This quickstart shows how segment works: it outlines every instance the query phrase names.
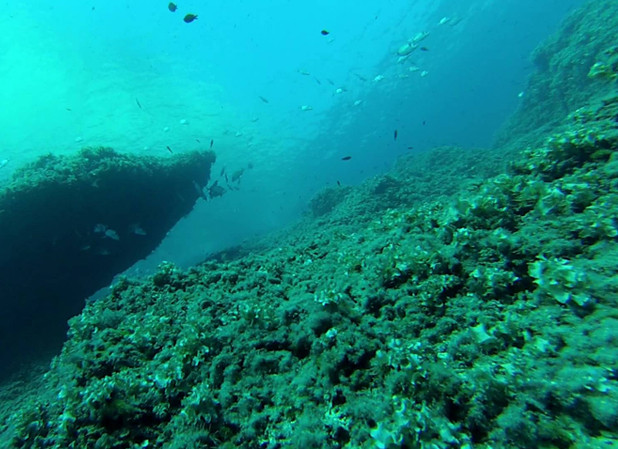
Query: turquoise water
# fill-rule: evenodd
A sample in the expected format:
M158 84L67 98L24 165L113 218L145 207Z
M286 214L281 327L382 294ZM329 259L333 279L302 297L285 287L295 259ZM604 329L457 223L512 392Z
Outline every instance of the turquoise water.
M243 2L2 4L0 54L0 305L0 448L135 448L514 449L597 449L618 447L618 194L618 2L591 0L566 17L581 1L444 1L358 3Z
M212 138L218 159L213 174L225 167L228 173L251 166L243 175L241 188L210 204L198 204L195 212L164 244L157 259L168 258L186 266L207 254L297 219L314 193L325 185L354 184L391 166L397 155L445 144L488 145L501 122L516 108L530 70L529 53L579 1L510 1L436 1L340 2L244 1L179 2L177 12L170 12L166 1L3 2L1 16L0 109L0 160L7 161L0 174L4 179L14 168L44 152L72 153L84 146L112 146L116 151L167 156L167 145L176 153L208 146ZM398 62L397 49L420 32L430 33L422 43L429 51L416 50L406 61ZM198 19L188 24L182 20L186 13L198 14ZM339 159L351 155L347 164Z

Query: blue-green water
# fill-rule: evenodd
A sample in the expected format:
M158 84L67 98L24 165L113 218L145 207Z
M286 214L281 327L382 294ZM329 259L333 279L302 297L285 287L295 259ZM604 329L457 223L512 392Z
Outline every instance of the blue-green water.
M2 5L0 178L0 447L27 449L105 448L388 449L595 449L616 447L618 422L618 50L618 2L590 0L567 16L580 2L485 1L360 4L214 3Z
M301 3L290 1L180 1L176 12L169 12L167 1L3 2L0 17L0 102L0 160L8 161L0 172L4 179L12 169L44 152L69 154L84 146L110 146L122 152L169 156L167 145L176 153L209 146L211 139L219 161L212 172L218 174L224 166L228 173L253 165L243 174L241 188L208 205L199 203L194 214L171 234L155 259L171 259L185 266L209 253L297 219L316 190L328 185L353 184L388 169L398 155L446 144L487 146L503 120L517 108L527 75L533 70L529 53L579 1L390 1L385 2L351 1ZM397 50L416 34L430 33L421 45L429 51L416 50L404 61L398 62ZM198 14L198 19L188 24L182 20L186 13ZM350 154L353 158L347 163L339 159Z

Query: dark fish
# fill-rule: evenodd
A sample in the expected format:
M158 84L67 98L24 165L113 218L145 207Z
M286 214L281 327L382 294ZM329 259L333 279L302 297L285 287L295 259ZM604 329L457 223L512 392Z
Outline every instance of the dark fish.
M192 14L190 13L185 15L184 19L183 19L185 23L190 23L197 19L199 17L195 14Z
M216 181L209 187L208 188L208 192L210 196L211 199L222 196L226 191L227 190L223 187L218 185L218 181Z
M169 147L171 146L166 146L167 150L172 154L173 154L173 152L171 148Z
M329 83L330 84L334 86L335 85L333 81L327 78L327 80Z
M222 167L220 174L220 176L223 176L225 173L225 167L226 166Z
M211 138L210 144L210 148L211 150L214 144L214 140L212 139Z
M68 108L64 108L68 111L72 111L72 109L67 107Z
M341 183L338 179L337 181L337 185L340 186L341 186Z
M344 156L346 157L342 157L341 160L346 161L350 160L352 157L350 156Z
M169 11L174 12L177 10L177 5L175 3L171 2L168 5L168 7Z
M137 98L135 99L137 104L140 109L142 109L142 107L138 99Z
M398 132L396 128L394 131L394 139L395 141L397 140Z
M262 102L267 103L269 103L269 100L262 96L259 96L259 98L260 98Z
M322 35L325 36L331 33L328 32L330 31L328 31L324 29L321 32Z
M424 47L420 47L421 52L422 51L425 51L426 52L430 50L428 48L423 46Z
M194 139L199 143L201 143L199 139L198 138Z
M412 146L408 146L407 149L411 150L415 147Z
M426 121L424 119L422 123L423 126L426 125Z

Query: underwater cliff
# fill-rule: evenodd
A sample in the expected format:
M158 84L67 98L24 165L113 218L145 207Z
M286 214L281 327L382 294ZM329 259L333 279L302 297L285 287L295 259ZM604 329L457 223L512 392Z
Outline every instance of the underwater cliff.
M610 1L589 2L569 15L562 26L561 32L556 33L535 49L531 57L536 69L530 78L524 91L520 107L507 122L498 136L497 145L503 147L513 142L519 146L532 143L539 144L548 133L567 120L568 115L583 105L605 98L615 86L618 63L618 44L615 31L618 27L618 16L616 16L616 5Z
M82 313L71 319L68 340L35 390L15 382L2 390L2 447L23 448L296 448L606 448L618 446L618 72L611 44L616 28L588 25L589 14L577 11L541 50L562 41L561 51L551 52L551 65L578 52L584 36L601 35L594 54L550 95L546 89L529 89L526 101L509 124L493 150L446 147L402 158L390 172L357 186L323 190L309 204L309 215L301 224L237 250L238 257L223 254L187 270L165 263L148 279L119 278L108 296L87 304ZM574 96L562 110L550 102L585 85L594 95ZM561 72L540 70L529 83L540 86ZM603 1L605 17L618 17L618 4ZM546 100L550 106L541 117L538 109Z
M87 148L72 156L45 155L17 170L9 183L0 190L0 258L3 307L0 317L0 377L12 372L20 362L58 351L66 336L66 321L82 310L85 298L111 283L113 277L153 251L173 225L191 210L209 179L210 168L215 158L212 152L192 152L167 159L121 154L109 148Z

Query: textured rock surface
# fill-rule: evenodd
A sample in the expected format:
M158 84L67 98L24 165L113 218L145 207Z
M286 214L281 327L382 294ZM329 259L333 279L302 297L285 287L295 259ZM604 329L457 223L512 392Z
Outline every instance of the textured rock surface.
M39 394L9 394L18 387L4 389L0 443L15 448L91 447L96 448L319 448L510 449L527 448L596 449L614 447L618 438L618 221L618 93L611 76L602 83L604 96L565 114L552 132L537 131L537 144L511 151L509 168L499 175L502 151L465 151L449 147L402 159L388 175L375 177L356 188L321 193L312 204L314 216L292 229L184 271L165 263L149 279L119 279L109 296L89 305L70 322L69 339L40 385ZM525 121L532 122L538 111L532 106Z
M456 170L441 173L442 189L456 193L418 201L409 196L436 181L404 172L407 164L426 174L453 149L407 159L389 175L375 178L348 193L332 210L307 221L232 261L210 261L185 271L166 263L148 280L121 279L107 297L90 304L70 322L69 339L47 375L39 397L26 400L4 421L5 447L188 448L198 447L433 448L603 448L615 441L618 404L618 341L615 330L618 301L618 126L612 118L618 110L618 102L572 115L568 131L549 136L545 145L523 152L507 173L456 189L474 156L451 160ZM481 151L476 157L480 173L488 160ZM392 207L398 201L412 205Z
M602 99L608 95L615 95L616 77L618 73L618 65L612 65L612 53L618 43L615 32L618 28L618 3L612 0L589 1L581 8L575 11L566 19L559 32L537 47L532 56L537 71L530 78L519 109L508 122L498 137L497 146L503 146L507 143L522 138L524 143L528 141L538 145L544 136L563 121L568 114L583 106Z
M57 350L65 336L67 319L81 310L87 297L110 283L113 277L155 249L166 233L180 218L191 210L203 186L207 183L214 153L192 153L165 160L117 154L109 148L84 149L74 157L45 156L15 173L12 182L0 191L0 284L2 288L2 313L0 317L0 359L5 370L14 359L31 354L35 348L44 348L45 337L56 344L49 346Z

